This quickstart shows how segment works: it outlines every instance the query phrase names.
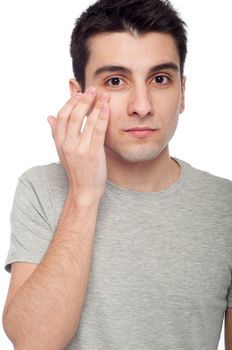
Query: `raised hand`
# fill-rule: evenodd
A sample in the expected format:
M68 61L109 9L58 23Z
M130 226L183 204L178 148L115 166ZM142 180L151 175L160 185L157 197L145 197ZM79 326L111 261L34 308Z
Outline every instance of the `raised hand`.
M105 134L108 125L109 115L110 114L108 100L109 102L109 94L105 93L98 96L96 88L90 87L83 93L78 93L71 98L58 113L57 118L50 116L47 119L52 130L52 134L60 160L66 170L69 180L69 191L82 198L88 196L99 197L103 194L107 177L107 172L105 152L104 146ZM81 129L85 115L88 118L81 134Z

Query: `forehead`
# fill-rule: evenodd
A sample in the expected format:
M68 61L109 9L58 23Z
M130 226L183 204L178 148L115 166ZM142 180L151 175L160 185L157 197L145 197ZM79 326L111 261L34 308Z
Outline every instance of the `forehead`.
M106 33L98 34L90 38L88 42L88 46L90 51L90 57L86 69L90 74L94 72L97 67L105 65L118 65L130 67L130 69L134 71L139 70L143 67L149 67L167 62L175 62L179 67L179 57L176 45L173 37L169 34L153 32L148 33L138 36L133 35L127 32L121 33Z

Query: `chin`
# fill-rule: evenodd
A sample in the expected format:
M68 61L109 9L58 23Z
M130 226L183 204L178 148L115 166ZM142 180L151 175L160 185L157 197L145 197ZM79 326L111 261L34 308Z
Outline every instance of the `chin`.
M118 157L129 163L149 162L154 160L160 155L161 151L156 149L141 149L141 148L138 150L131 151L129 150L124 150L120 152L117 152L117 157Z

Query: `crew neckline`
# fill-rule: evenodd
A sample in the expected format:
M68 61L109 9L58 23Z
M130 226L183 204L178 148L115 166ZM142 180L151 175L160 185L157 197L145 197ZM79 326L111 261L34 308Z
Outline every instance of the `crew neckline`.
M180 174L178 178L175 183L174 183L168 187L159 191L151 192L144 192L131 190L120 186L114 183L107 179L106 186L106 187L109 191L114 193L116 195L124 195L128 196L144 198L153 197L160 198L168 196L174 193L174 192L182 187L186 181L187 177L188 179L187 173L191 166L190 164L176 157L169 157L178 163L180 167Z

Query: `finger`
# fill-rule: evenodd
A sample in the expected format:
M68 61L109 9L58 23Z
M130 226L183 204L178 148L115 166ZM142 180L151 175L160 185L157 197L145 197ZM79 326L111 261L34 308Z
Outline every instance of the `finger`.
M56 149L58 153L60 159L63 164L62 156L60 152L59 147L58 148L55 140L55 137L57 125L57 119L53 116L49 116L47 119L48 122L50 126L52 131L52 135L55 142Z
M90 145L94 128L96 123L99 116L100 110L101 112L101 108L103 105L105 101L106 103L109 99L109 94L107 93L102 93L104 94L100 95L92 111L89 115L88 120L87 118L86 124L84 130L82 134L82 138L81 140L82 144Z
M102 106L97 120L94 127L92 135L91 143L91 147L96 150L102 148L100 147L104 147L105 138L105 134L108 126L108 123L110 115L110 109L109 104L108 102L104 102Z
M62 145L66 136L68 125L69 119L71 114L73 110L79 102L81 97L84 94L80 93L76 93L78 94L73 95L58 113L57 116L57 123L55 133L55 137L57 145Z
M52 136L54 137L56 128L56 118L54 116L51 116L47 117L47 120L50 126L52 132Z
M78 103L73 110L69 119L66 136L65 141L65 142L72 143L76 143L78 138L81 134L81 129L83 122L84 119L91 107L91 106L95 99L97 91L95 88L92 87L86 90L86 91L81 98Z

